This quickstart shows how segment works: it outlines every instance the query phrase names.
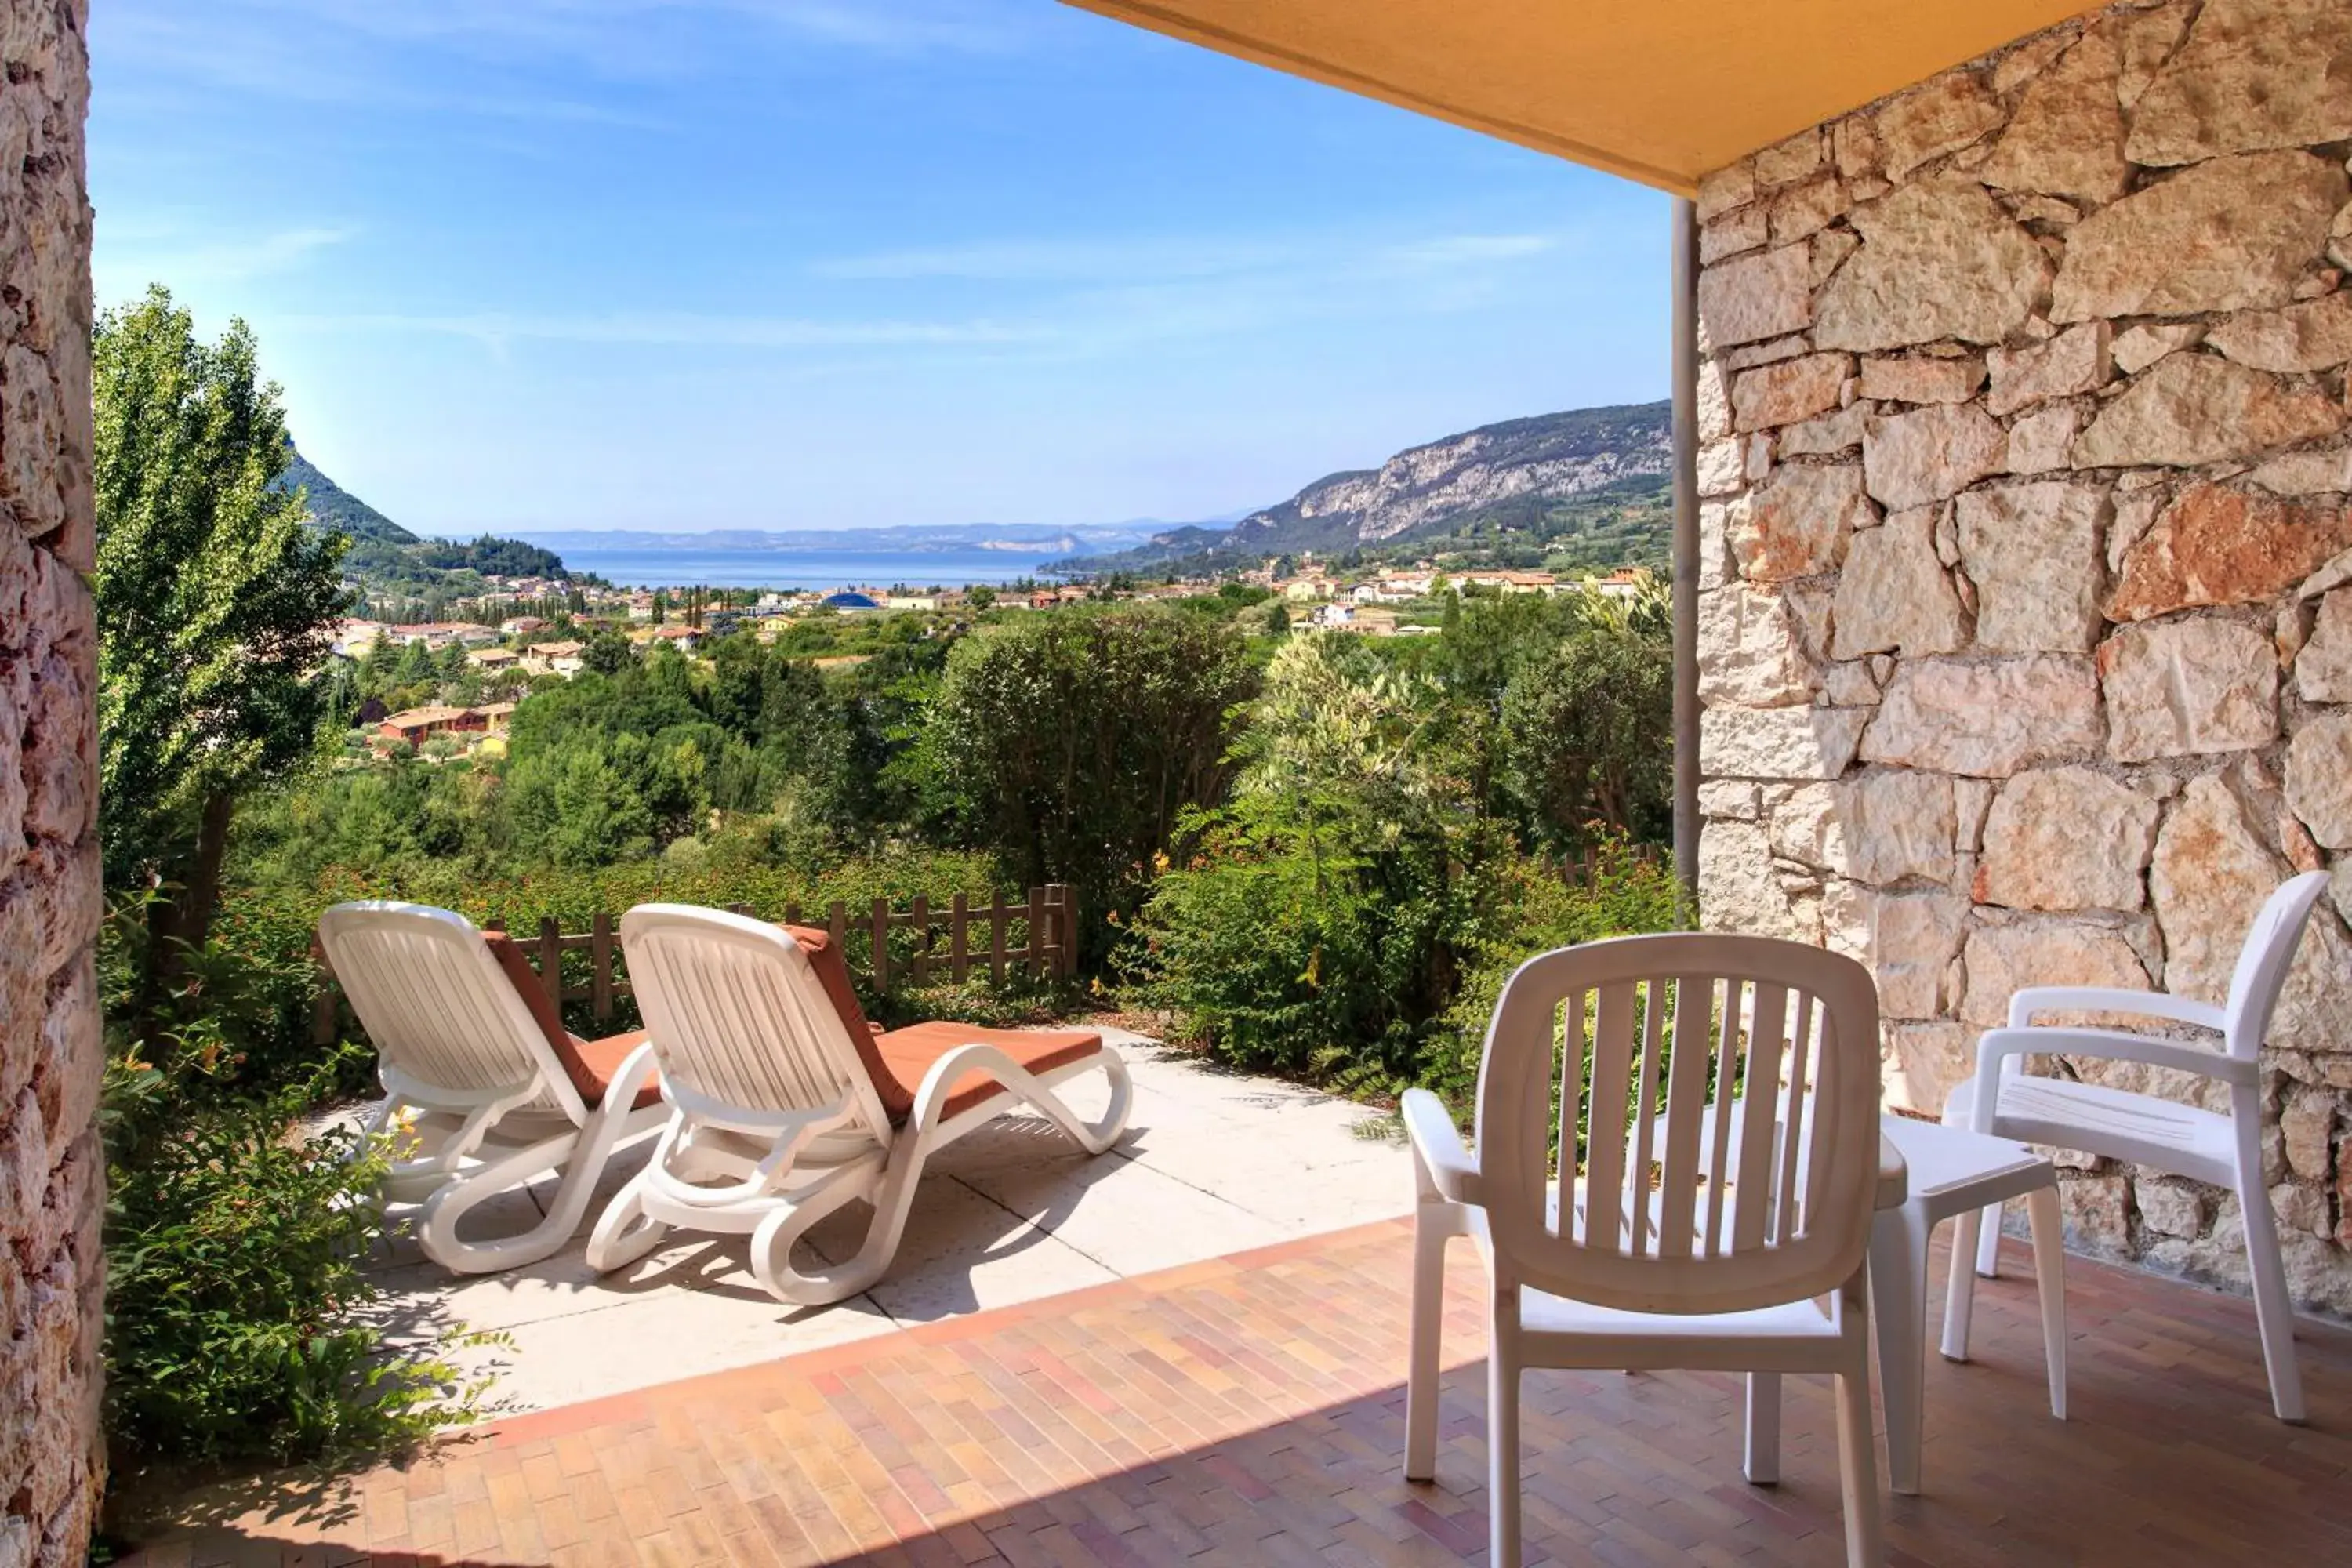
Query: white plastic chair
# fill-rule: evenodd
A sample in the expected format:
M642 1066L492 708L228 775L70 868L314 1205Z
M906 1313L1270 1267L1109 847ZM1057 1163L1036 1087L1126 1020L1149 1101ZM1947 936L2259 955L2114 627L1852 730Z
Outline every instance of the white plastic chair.
M1748 936L1673 934L1626 938L1546 953L1525 963L1505 985L1486 1037L1477 1095L1477 1156L1468 1153L1435 1096L1409 1090L1402 1109L1416 1157L1418 1195L1405 1476L1433 1478L1445 1242L1465 1233L1477 1240L1490 1276L1489 1432L1491 1563L1504 1568L1521 1562L1517 1405L1523 1368L1688 1369L1834 1375L1849 1564L1876 1563L1882 1555L1870 1403L1865 1256L1880 1173L1877 1001L1868 973L1853 961L1810 946ZM1583 1201L1561 1204L1555 1171L1572 1185L1583 1123Z
M586 1258L601 1272L644 1257L670 1227L751 1235L751 1260L757 1281L779 1300L798 1304L835 1303L871 1287L891 1264L925 1161L939 1149L998 1116L1026 1104L1093 1154L1108 1150L1124 1128L1132 1096L1124 1063L1094 1032L995 1030L958 1024L925 1024L880 1035L858 1014L839 954L818 931L797 931L715 910L659 904L638 906L623 918L622 937L635 994L646 1023L671 1115L649 1165L616 1194L592 1231ZM862 1198L875 1214L858 1252L837 1266L803 1271L791 1261L793 1244L828 1215ZM1095 1122L1081 1121L1054 1090L1076 1075L1101 1070L1111 1087L1108 1108Z
M588 1043L568 1035L524 958L501 933L483 933L457 912L407 902L369 901L333 905L320 916L318 935L331 968L379 1056L379 1078L387 1097L363 1131L395 1140L385 1197L421 1205L415 1231L425 1255L457 1273L481 1273L525 1265L551 1257L575 1234L603 1169L620 1142L659 1127L664 1112L656 1099L638 1094L650 1052L636 1034ZM539 1224L517 1235L470 1243L458 1235L459 1221L482 1203L551 1172L562 1172L553 1205Z
M2282 1421L2303 1421L2305 1404L2294 1343L2294 1325L2276 1226L2263 1173L2259 1053L2294 955L2328 874L2310 871L2282 884L2258 912L2236 963L2227 1000L2221 1006L2171 994L2083 986L2032 987L2011 998L2009 1026L1989 1031L1979 1040L1977 1072L1954 1088L1943 1119L1992 1136L2101 1155L2235 1190L2242 1214L2255 1305L2275 1414ZM2226 1083L2231 1109L2227 1116L2151 1096L2072 1079L2023 1075L2024 1058L2043 1053L2158 1065ZM2032 1025L2034 1016L2055 1011L2124 1014L2218 1031L2222 1049L2107 1029ZM2001 1208L1995 1205L1963 1215L1954 1236L1956 1257L1976 1251L1978 1274L1996 1275ZM1965 1293L1973 1286L1966 1270L1955 1270L1952 1289ZM1988 1079L2000 1084L1996 1097L1977 1092Z

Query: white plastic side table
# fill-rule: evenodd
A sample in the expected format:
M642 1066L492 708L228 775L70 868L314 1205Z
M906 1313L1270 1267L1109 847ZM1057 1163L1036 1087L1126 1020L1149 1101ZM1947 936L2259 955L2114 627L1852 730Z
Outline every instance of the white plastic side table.
M1901 1206L1882 1210L1875 1217L1869 1261L1891 1486L1895 1493L1917 1493L1924 1426L1924 1366L1927 1272L1929 1239L1936 1226L1960 1215L1973 1222L1985 1206L2020 1197L2027 1201L2041 1309L2052 1414L2065 1418L2065 1338L2063 1239L2055 1171L2051 1162L2022 1144L1956 1128L1889 1115L1883 1118L1883 1135L1900 1152L1908 1169L1907 1194ZM1948 1289L1941 1353L1956 1363L1967 1361L1971 1283L1956 1276ZM1951 1268L1961 1271L1974 1266L1975 1225L1969 1222L1954 1245Z

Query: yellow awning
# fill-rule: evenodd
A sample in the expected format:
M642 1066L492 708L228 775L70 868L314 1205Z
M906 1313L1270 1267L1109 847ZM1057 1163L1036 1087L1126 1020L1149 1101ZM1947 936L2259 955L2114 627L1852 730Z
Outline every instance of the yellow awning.
M1619 0L1605 4L1548 0L1065 0L1068 4L1296 75L1410 109L1679 194L1692 195L1700 177L1762 147L2084 10L2078 0Z

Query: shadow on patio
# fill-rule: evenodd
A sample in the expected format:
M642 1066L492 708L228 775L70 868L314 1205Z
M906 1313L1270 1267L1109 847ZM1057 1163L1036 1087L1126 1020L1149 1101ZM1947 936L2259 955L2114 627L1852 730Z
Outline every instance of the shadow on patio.
M412 1465L352 1478L339 1494L254 1490L196 1500L178 1534L131 1560L143 1565L274 1563L512 1565L595 1563L1416 1563L1484 1561L1484 1436L1475 1271L1457 1247L1439 1481L1416 1487L1400 1479L1408 1229L1391 1221L519 1419L448 1443ZM2074 1420L2046 1415L2032 1281L2012 1275L1980 1290L1974 1364L1930 1363L1924 1497L1889 1499L1890 1562L1900 1563L2329 1562L2352 1556L2352 1332L2302 1325L2315 1425L2289 1427L2270 1418L2248 1302L2085 1261L2069 1269ZM1751 1489L1738 1476L1738 1384L1733 1377L1530 1374L1525 1456L1530 1561L1830 1563L1841 1557L1832 1413L1823 1384L1790 1381L1783 1485Z

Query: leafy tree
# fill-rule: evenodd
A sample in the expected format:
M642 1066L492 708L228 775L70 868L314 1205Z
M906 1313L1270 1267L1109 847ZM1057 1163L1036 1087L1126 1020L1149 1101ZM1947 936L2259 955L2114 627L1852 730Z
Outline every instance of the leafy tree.
M211 345L198 341L190 316L158 285L140 303L102 314L93 335L95 437L93 465L99 540L94 587L100 626L100 708L104 795L101 837L110 882L121 889L152 879L164 889L152 908L154 963L168 970L184 946L201 947L209 931L229 828L238 798L260 785L288 777L310 758L325 707L323 684L312 673L325 662L331 627L346 605L340 573L344 537L306 529L303 495L275 487L290 458L278 387L258 380L254 336L240 321Z
M967 602L975 612L984 612L993 607L997 601L997 594L993 587L986 584L975 584L967 591Z
M1673 656L1669 641L1627 629L1599 627L1556 643L1544 657L1529 662L1508 685L1502 703L1501 750L1505 784L1538 837L1557 845L1589 840L1596 825L1616 834L1657 838L1671 826Z
M923 757L948 816L1026 882L1067 881L1115 904L1128 900L1170 838L1181 811L1216 801L1224 787L1234 706L1248 696L1252 681L1240 642L1228 628L1154 608L1130 606L1043 615L981 631L955 646L923 730Z
M609 629L597 631L586 642L581 653L584 669L604 675L614 675L636 664L636 649L623 634Z

